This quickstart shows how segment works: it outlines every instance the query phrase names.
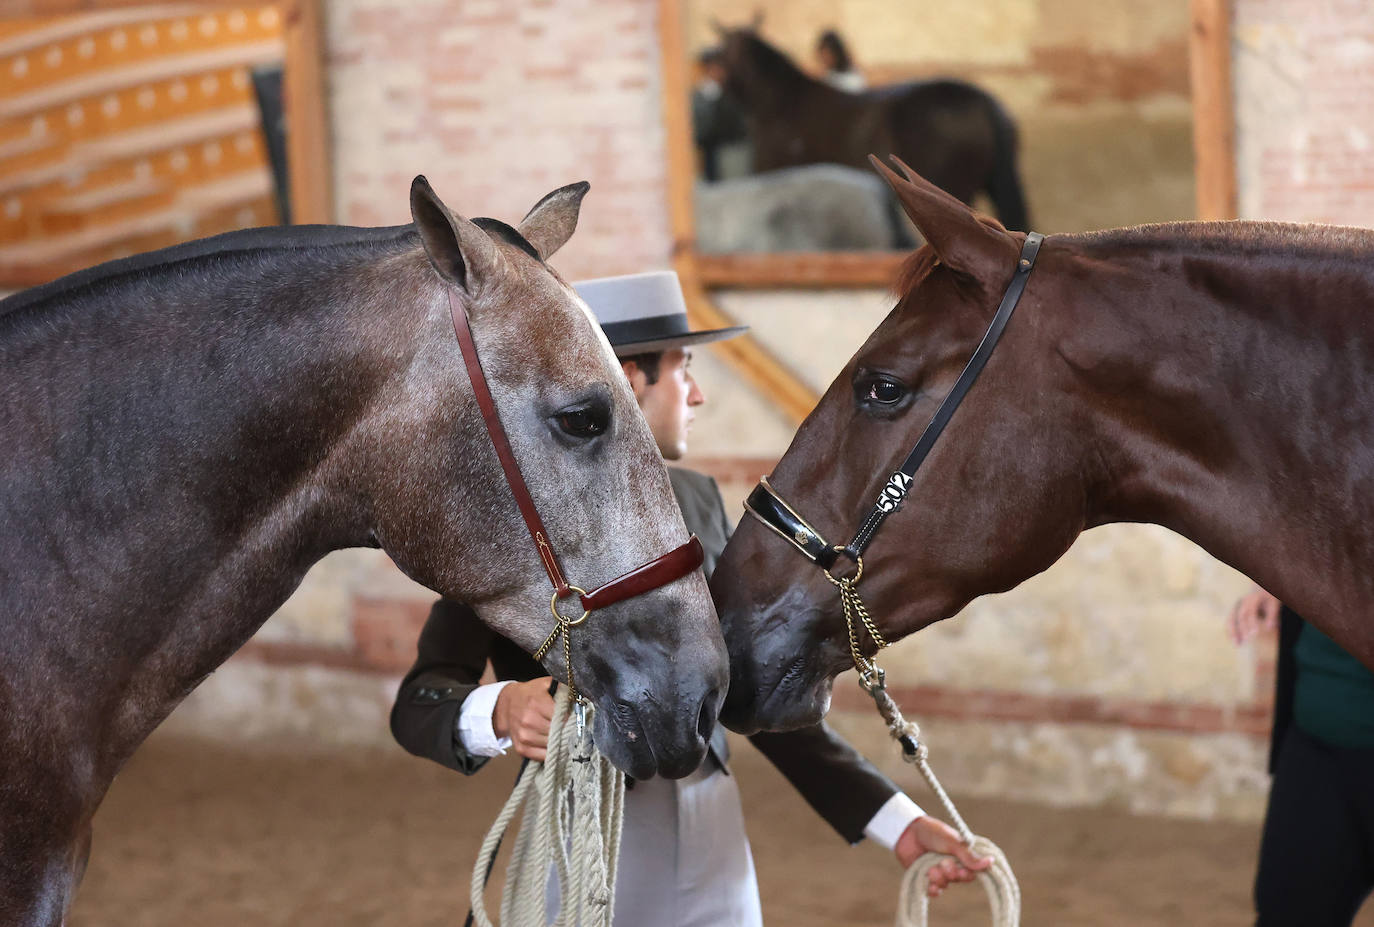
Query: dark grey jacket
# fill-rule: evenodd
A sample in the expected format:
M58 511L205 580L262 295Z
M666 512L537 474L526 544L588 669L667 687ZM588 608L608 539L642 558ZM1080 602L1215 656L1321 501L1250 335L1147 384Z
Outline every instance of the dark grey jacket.
M390 718L394 738L409 752L471 775L487 761L468 754L457 737L456 724L464 700L477 686L489 659L498 679L527 680L547 676L547 671L516 645L489 629L465 605L442 599L435 604L419 639L417 661L403 680ZM898 788L850 745L823 723L788 733L760 733L749 738L841 836L852 843L862 839L864 827ZM713 570L732 529L713 478L682 468L667 468L687 527L702 540L707 575ZM726 757L722 730L718 725L711 755L722 764Z

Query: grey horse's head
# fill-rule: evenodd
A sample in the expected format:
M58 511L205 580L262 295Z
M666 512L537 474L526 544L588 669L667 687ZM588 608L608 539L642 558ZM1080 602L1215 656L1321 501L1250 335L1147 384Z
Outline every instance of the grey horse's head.
M556 625L550 609L553 590L482 421L450 318L450 296L467 311L481 363L521 473L548 533L549 544L570 584L591 589L679 546L688 539L661 457L614 353L582 300L545 262L573 234L586 184L566 186L545 196L516 228L491 220L468 221L447 209L423 178L417 178L410 195L418 246L395 260L409 262L401 284L426 312L408 352L386 407L357 439L383 458L383 486L371 505L375 539L410 576L447 596L468 602L488 625L533 653ZM719 625L700 569L664 586L592 613L571 635L574 682L596 705L595 741L617 766L635 777L687 775L701 761L727 683L727 660ZM554 676L568 678L561 641L543 660ZM574 598L559 603L560 610L575 617L580 611Z

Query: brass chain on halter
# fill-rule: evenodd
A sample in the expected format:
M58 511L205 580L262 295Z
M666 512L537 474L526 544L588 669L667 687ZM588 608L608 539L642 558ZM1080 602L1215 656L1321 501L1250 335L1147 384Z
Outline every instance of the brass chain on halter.
M876 652L888 647L888 643L880 632L855 587L863 574L863 560L861 556L856 559L857 569L853 576L836 578L829 569L824 571L826 577L839 590L846 624L851 658L859 675L859 685L871 694L874 688L882 689L884 685L885 673L876 663ZM861 626L876 646L874 658L866 657L862 651L855 622L856 615Z
M862 556L856 559L857 569L852 576L837 578L828 569L823 572L839 592L846 624L851 657L857 672L860 687L873 698L878 711L902 750L904 759L916 766L941 801L964 842L971 846L976 838L928 764L928 748L920 739L919 726L906 720L886 689L885 672L876 664L876 652L888 646L856 588L863 574ZM863 655L859 638L860 626L877 647L873 658Z
M578 715L579 728L583 723L587 704L579 695L575 684L571 648L571 629L583 623L590 614L590 610L584 610L579 618L568 618L558 611L557 606L560 596L556 591L551 600L550 609L555 622L554 628L533 655L534 661L542 661L557 640L562 636L569 695ZM571 590L579 595L585 596L587 591L575 586L568 586Z
M863 574L862 556L856 558L857 570L852 576L837 578L826 568L825 575L839 591L846 625L851 658L858 673L860 687L871 696L891 735L900 746L904 760L914 765L941 803L961 840L972 852L993 858L992 867L977 874L991 905L995 927L1016 927L1020 920L1021 897L1019 885L1003 852L991 841L973 832L942 785L928 761L928 747L921 739L919 725L905 718L896 702L886 690L885 673L876 663L876 652L888 646L856 588ZM911 865L903 879L897 921L899 927L924 927L928 922L929 899L926 893L930 872L945 856L929 850ZM875 657L864 656L858 635L861 627L875 645Z

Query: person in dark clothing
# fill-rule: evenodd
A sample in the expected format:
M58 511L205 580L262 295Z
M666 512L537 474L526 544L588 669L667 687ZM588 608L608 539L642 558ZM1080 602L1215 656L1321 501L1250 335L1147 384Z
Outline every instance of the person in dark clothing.
M1229 619L1232 638L1238 645L1262 630L1278 630L1279 652L1276 695L1269 767L1273 777L1264 825L1254 895L1259 927L1348 927L1374 888L1374 674L1333 640L1257 586L1237 603Z
M761 923L759 898L737 790L728 768L728 745L718 725L702 768L684 779L636 781L626 795L615 921L640 927ZM515 645L488 629L462 603L440 600L420 635L418 660L403 681L392 712L392 732L406 750L469 774L509 746L530 759L543 759L554 707L546 671ZM927 816L891 782L825 724L795 732L757 735L750 739L799 790L805 799L851 844L868 835L892 848L905 866L928 848L958 854L939 868L932 883L936 894L952 881L968 881L991 861L975 859L950 826ZM676 275L668 272L577 283L617 353L664 458L681 458L696 409L705 399L689 371L691 345L740 334L741 328L691 333ZM717 486L710 476L671 466L668 473L687 527L702 541L708 575L732 531ZM478 685L488 657L499 683Z
M818 38L815 51L821 70L822 79L835 88L853 93L866 89L867 84L863 76L857 69L846 44L840 34L835 29L829 29L822 32Z
M698 78L691 94L691 109L693 136L700 155L701 178L711 183L725 178L721 157L727 148L741 148L747 145L749 134L744 112L736 100L725 91L725 64L722 52L717 47L702 51L697 60Z

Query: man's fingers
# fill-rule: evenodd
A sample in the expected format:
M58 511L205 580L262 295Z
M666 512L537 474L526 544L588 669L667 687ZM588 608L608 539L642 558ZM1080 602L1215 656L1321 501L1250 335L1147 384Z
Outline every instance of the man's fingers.
M530 707L541 716L551 721L553 719L555 710L555 701L547 692L543 692L540 697L532 698Z
M952 855L957 859L958 863L951 861L949 865L960 868L966 867L970 870L979 871L989 868L993 861L992 857L977 857L966 844L959 842L952 849ZM960 879L960 881L966 881L974 876L970 872L967 879Z
M522 724L517 733L519 742L527 746L542 749L547 747L549 739L549 732L547 726L542 730L535 726L527 724Z

